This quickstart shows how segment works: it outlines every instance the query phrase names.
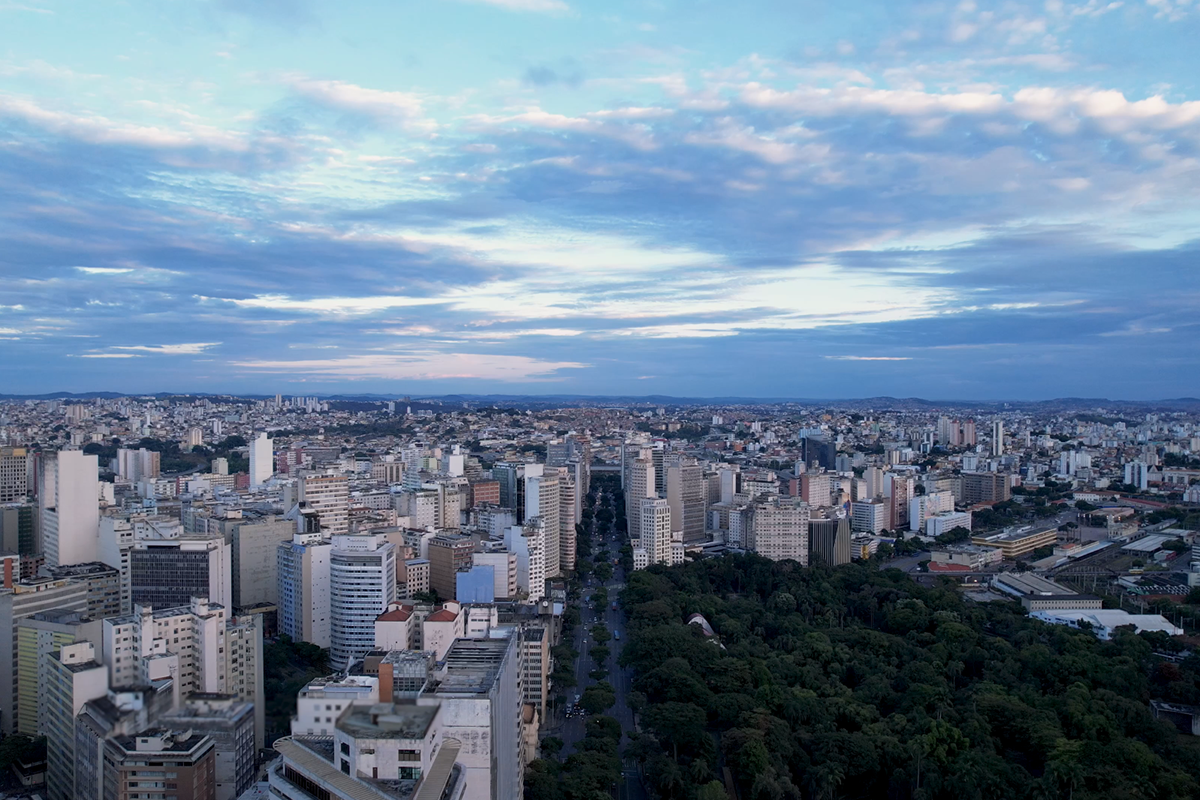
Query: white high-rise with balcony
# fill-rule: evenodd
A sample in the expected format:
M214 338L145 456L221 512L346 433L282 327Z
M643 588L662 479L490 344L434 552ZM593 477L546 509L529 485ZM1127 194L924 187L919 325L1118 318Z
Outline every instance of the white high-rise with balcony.
M345 669L355 657L360 657L375 646L375 619L397 600L396 571L396 546L388 541L385 535L338 535L333 537L329 560L330 612L330 664L336 669Z

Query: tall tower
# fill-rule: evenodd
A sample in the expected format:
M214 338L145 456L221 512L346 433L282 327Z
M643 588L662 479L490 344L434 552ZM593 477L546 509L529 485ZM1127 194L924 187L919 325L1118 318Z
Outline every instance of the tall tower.
M356 658L374 647L374 620L396 600L396 546L381 535L341 535L333 537L330 558L330 665L336 669L344 669Z
M560 543L561 529L561 503L559 479L557 475L543 475L527 476L525 480L525 509L528 517L536 516L543 522L545 539L545 575L549 578L560 576L561 548Z
M47 565L53 566L90 562L97 559L99 527L99 499L98 457L75 450L63 450L47 458L44 465L44 479L40 494L41 498L43 547Z
M1004 454L1004 426L1002 420L995 420L992 425L991 455L997 457Z
M256 487L261 485L270 479L274 471L272 444L266 432L262 432L251 442L249 450L249 465L251 485Z
M655 483L654 466L651 458L637 458L630 469L629 480L625 490L627 511L627 519L628 533L631 539L641 539L641 515L642 501L647 498L655 498ZM648 547L644 542L643 547Z

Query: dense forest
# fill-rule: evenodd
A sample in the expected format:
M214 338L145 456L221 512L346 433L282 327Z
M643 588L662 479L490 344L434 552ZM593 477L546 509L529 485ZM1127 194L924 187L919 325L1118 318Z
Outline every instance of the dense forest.
M923 588L900 572L857 563L831 570L731 555L671 568L655 567L633 574L620 599L631 623L622 662L635 668L640 731L625 742L624 753L638 760L653 795L691 800L725 795L714 783L728 767L742 800L864 798L1006 798L1053 799L1193 798L1200 796L1200 749L1196 740L1151 717L1150 699L1200 703L1200 656L1179 660L1181 645L1162 636L1119 631L1112 641L1028 618L1017 603L977 604L962 600L952 588ZM698 611L717 633L712 640L684 620ZM557 796L575 799L561 783Z

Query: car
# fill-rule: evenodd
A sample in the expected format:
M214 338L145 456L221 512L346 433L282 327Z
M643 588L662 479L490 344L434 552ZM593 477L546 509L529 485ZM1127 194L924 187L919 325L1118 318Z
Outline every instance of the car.
M615 640L620 640L620 632L618 631L614 631L613 635Z

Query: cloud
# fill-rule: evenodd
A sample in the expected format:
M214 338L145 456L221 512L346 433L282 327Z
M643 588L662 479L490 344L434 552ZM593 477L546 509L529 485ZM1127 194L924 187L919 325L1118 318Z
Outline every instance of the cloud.
M365 115L377 120L394 123L408 128L432 131L436 126L433 121L425 118L421 96L411 92L381 90L368 88L337 80L322 80L294 77L288 80L288 84L300 95L329 108Z
M388 309L430 305L448 302L442 299L399 296L335 297L314 298L305 300L291 298L284 295L263 295L250 298L242 299L220 298L202 298L208 300L217 300L233 304L241 308L262 309L285 311L306 311L334 315L349 315L366 314Z
M556 66L544 65L538 65L527 68L521 77L525 83L540 87L545 87L560 84L573 88L577 88L582 84L584 79L582 69L574 59L564 59Z
M829 360L856 361L879 361L883 362L900 361L911 361L912 357L895 357L873 356L837 355L826 355L822 357Z
M84 354L76 356L80 358L97 359L119 359L140 358L141 356L133 354L119 353L104 353L100 354Z
M112 349L138 351L155 354L170 355L193 355L201 353L210 348L222 345L221 341L211 343L190 343L159 345L114 346Z
M405 354L365 354L336 359L285 361L253 360L233 362L232 367L259 372L284 373L350 380L380 379L387 380L434 380L463 379L511 382L549 379L560 370L586 368L587 364L576 362L553 362L525 356L424 352L410 352Z

